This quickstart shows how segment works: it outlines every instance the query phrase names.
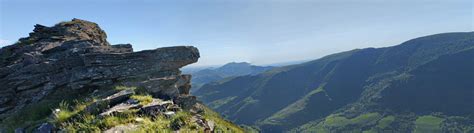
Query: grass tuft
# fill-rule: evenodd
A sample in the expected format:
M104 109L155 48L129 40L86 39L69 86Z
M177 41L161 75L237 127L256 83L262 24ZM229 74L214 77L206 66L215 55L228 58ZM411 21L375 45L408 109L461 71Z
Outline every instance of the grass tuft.
M140 105L144 105L143 106L148 104L152 102L153 101L153 97L150 95L132 95L130 98L138 101Z

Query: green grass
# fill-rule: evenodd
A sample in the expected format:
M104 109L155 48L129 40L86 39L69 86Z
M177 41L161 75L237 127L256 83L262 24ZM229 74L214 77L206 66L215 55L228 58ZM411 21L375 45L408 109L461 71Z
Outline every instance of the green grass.
M140 105L144 105L143 106L148 104L152 102L153 101L153 97L150 95L132 95L130 98L138 101Z
M60 127L65 129L68 132L97 132L105 130L121 125L130 123L134 123L136 122L136 118L141 118L140 116L136 115L137 110L129 110L131 111L127 111L112 115L109 115L104 117L100 117L86 113L80 114L76 117L68 119L68 121L64 122L59 125ZM142 118L145 120L151 119L149 118Z
M65 109L77 109L77 107L68 107L68 104L61 104L61 110L65 110L65 111L64 117L60 117L60 120L55 120L63 122L59 125L69 132L97 132L106 130L117 126L129 124L137 125L137 127L129 132L157 132L155 131L171 132L175 129L178 129L175 125L179 125L179 131L182 132L189 132L204 131L204 129L191 119L192 115L186 111L180 111L175 113L177 114L170 118L167 118L160 115L160 116L152 118L147 116L141 116L136 113L139 110L131 110L112 115L99 118L99 117L85 113L86 114L78 114L71 110L67 110ZM205 119L213 121L215 124L217 132L244 132L243 129L235 125L230 122L223 119L215 112L211 110L206 107L202 106L205 110L202 115ZM149 95L133 95L131 98L138 100L141 104L145 104L150 102L154 99ZM138 122L137 119L141 119Z
M208 104L209 106L210 107L215 109L218 108L223 105L226 104L231 101L235 99L236 98L238 97L236 96L231 96L233 97L228 97L217 100L214 101Z
M378 113L365 113L353 118L347 118L338 114L334 114L330 115L320 122L318 121L314 121L310 122L292 130L292 132L315 132L319 133L320 132L324 133L329 132L339 132L344 131L351 132L363 132L368 133L375 132L375 130L360 131L362 130L359 128L367 125L374 124L381 119L382 116ZM358 128L353 128L355 127L360 127ZM347 129L351 130L347 131Z
M78 117L77 118L76 120L67 122L68 123L62 123L60 127L60 128L64 128L67 132L98 132L102 129L99 128L99 124L103 122L102 121L98 121L96 117L93 115L85 114L83 114Z
M53 110L59 107L61 102L74 103L78 101L75 99L84 99L87 92L77 90L63 89L58 89L47 96L39 102L33 104L29 104L19 111L13 113L6 118L0 122L0 127L7 129L7 132L13 132L17 128L24 128L28 131L40 124L49 121L48 117L51 116ZM61 115L66 116L66 113Z
M157 132L155 131L164 132L172 132L174 127L178 125L180 125L181 126L179 130L181 132L191 132L204 131L204 129L198 126L197 123L193 122L191 118L193 116L188 112L177 112L176 115L171 118L166 118L162 116L158 116L157 118L152 119L148 117L142 117L143 120L137 123L140 127L135 130L130 132L141 132L139 133L146 132Z
M28 105L23 109L14 113L1 122L0 126L7 129L7 132L12 132L17 128L23 128L27 129L27 132L31 132L38 125L45 122L50 122L63 129L67 132L98 132L106 130L116 126L132 124L137 126L134 132L154 132L158 131L163 132L172 132L173 125L181 125L179 132L190 132L203 131L204 129L191 119L192 115L186 111L178 111L173 117L169 118L161 116L150 118L152 117L138 115L136 110L131 110L107 116L101 117L85 112L84 109L92 103L98 100L94 99L110 95L117 91L129 89L135 90L139 90L139 88L118 86L111 89L98 90L100 92L90 95L92 91L82 92L74 92L68 89L58 90L37 103ZM206 119L215 122L216 128L217 131L228 132L244 132L243 129L224 119L218 114L204 106L202 107L205 108L204 114L200 114ZM137 100L140 104L145 105L151 103L154 97L144 92L138 94L132 95L131 98Z
M282 124L278 122L275 122L281 119L284 119L292 115L293 114L297 113L302 110L305 109L309 101L308 100L314 95L320 93L325 93L324 91L324 87L326 84L327 83L323 83L317 88L313 90L299 100L291 104L280 111L279 111L264 121L265 124Z
M356 117L352 119L351 118L351 122L352 124L356 124L363 125L369 123L374 123L381 118L381 115L378 113L365 113L367 114L363 114Z
M363 114L351 119L348 119L342 116L338 116L332 115L326 118L324 122L324 123L326 126L335 127L341 127L349 125L364 125L369 123L373 123L380 119L381 115L378 113L365 113L367 114Z
M115 86L114 89L118 91L127 90L133 90L137 89L137 87L133 87L121 86Z
M203 106L202 108L203 108L205 113L204 113L203 117L206 119L214 121L216 126L216 131L213 132L223 132L228 133L226 132L237 133L242 133L246 132L240 127L239 127L232 123L222 118L219 114L208 108Z
M414 133L438 133L442 132L441 127L441 123L445 120L442 118L436 117L434 116L428 115L426 116L422 116L417 118L415 122L415 128Z
M160 131L171 132L173 131L169 128L170 126L171 121L167 119L162 116L159 116L158 118L152 119L148 117L137 117L142 119L144 120L136 123L139 124L138 130L137 128L135 131L130 131L133 132L141 133L146 132L154 132L158 130Z
M47 101L43 101L36 104L27 106L22 110L18 112L13 113L10 117L8 117L1 122L1 127L6 128L8 133L9 132L13 132L15 128L33 128L33 126L40 124L47 121L46 117L50 115L51 113L51 109L52 109L54 105L53 104L55 103L48 103Z
M327 117L324 122L324 125L332 127L340 127L345 126L351 123L350 119L348 119L344 117L332 115L328 117Z
M321 133L325 133L329 132L328 130L322 127L322 124L320 124L320 121L311 121L307 123L300 126L289 131L289 132L294 133L305 132L309 132L314 133L312 132Z
M77 111L72 111L70 108L68 103L63 101L59 104L59 108L54 110L57 110L54 112L57 112L52 114L54 114L54 118L53 119L55 123L61 123L65 122L70 118L76 114L77 114Z
M378 122L378 123L377 127L381 129L383 129L390 126L390 125L395 119L395 117L393 116L387 116L383 118Z
M366 131L361 132L363 133L379 133L377 131L373 130L368 130Z

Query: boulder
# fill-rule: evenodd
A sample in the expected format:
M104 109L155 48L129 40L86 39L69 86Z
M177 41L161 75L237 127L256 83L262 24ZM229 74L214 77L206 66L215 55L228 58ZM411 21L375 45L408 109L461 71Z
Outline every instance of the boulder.
M188 110L192 109L197 102L197 98L194 96L186 95L182 95L184 96L180 96L172 100L183 109L186 110Z
M163 115L168 118L169 118L173 117L176 113L172 111L166 111L168 112L164 112Z
M92 114L97 114L104 111L105 110L110 107L112 107L123 102L127 101L130 97L130 96L134 94L134 91L132 90L123 90L114 94L103 99L98 100L93 103L89 105L85 108L85 111ZM107 115L109 114L105 114L103 115ZM114 110L110 111L113 112L113 111ZM119 108L118 106L117 108Z
M124 101L127 101L130 97L131 96L135 93L133 90L123 90L119 92L107 97L104 99L101 100L106 102L111 106L115 105Z
M149 91L149 93L153 95L155 97L163 99L173 99L181 95L189 95L190 88L191 86L190 82L191 78L191 75L187 75L183 74L184 75L175 75L163 77L156 78L152 78L138 82L134 81L129 81L124 83L125 86L137 86L142 87Z
M159 99L153 99L152 103L149 104L140 108L139 113L145 115L155 117L164 113L168 110L168 107L173 105L173 102L169 101L163 101Z

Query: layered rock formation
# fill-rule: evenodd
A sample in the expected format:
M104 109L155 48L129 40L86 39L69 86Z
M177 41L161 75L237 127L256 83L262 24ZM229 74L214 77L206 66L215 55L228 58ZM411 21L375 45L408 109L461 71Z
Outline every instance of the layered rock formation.
M145 88L154 96L164 99L171 99L184 107L195 104L195 97L189 95L189 86L190 75L181 75L179 68L198 61L199 53L195 47L189 46L170 47L134 52L130 44L126 44L110 45L107 41L105 32L99 28L98 24L78 19L74 19L71 21L63 22L50 27L39 25L35 25L34 32L30 33L29 37L23 38L13 45L7 46L0 49L0 120L9 114L18 110L29 104L35 103L42 100L46 96L59 88L75 90L82 89L92 89L114 86L112 85L135 86Z

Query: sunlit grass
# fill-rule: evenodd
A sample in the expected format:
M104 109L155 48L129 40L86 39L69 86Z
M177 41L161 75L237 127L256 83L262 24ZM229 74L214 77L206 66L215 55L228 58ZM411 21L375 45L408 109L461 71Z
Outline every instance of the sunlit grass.
M82 111L89 105L93 102L93 100L80 102L76 100L74 102L74 106L70 106L68 102L63 101L59 103L58 108L52 110L53 114L54 117L51 120L53 123L58 124L66 122L73 117L77 115Z
M441 128L441 123L442 123L444 119L433 116L427 115L429 116L422 116L417 118L415 122L415 128L414 132L417 133L422 133L426 132L435 133L439 133L442 131Z
M378 123L377 127L383 129L390 126L391 122L392 124L395 119L395 117L393 116L387 116L383 118L378 122Z
M139 104L143 105L143 106L148 104L152 102L153 101L153 97L150 95L132 95L130 98L138 101L139 103Z
M127 90L135 90L136 88L137 87L133 87L121 86L115 86L115 88L114 89L118 91Z
M138 114L138 110L136 109L129 110L105 116L99 116L86 111L86 108L99 99L112 94L117 91L130 89L135 90L138 88L132 87L128 87L118 86L111 90L104 90L94 91L94 94L88 92L87 95L82 95L79 97L66 96L63 91L56 96L32 105L25 108L25 112L17 112L11 117L7 119L9 123L3 122L1 126L8 128L7 132L13 132L14 128L22 127L22 125L28 125L27 130L29 132L38 125L45 122L50 122L60 129L66 132L101 132L117 126L123 126L134 125L134 131L129 132L172 132L177 129L181 132L203 132L204 128L197 124L191 113L187 111L179 111L170 117L166 117L162 115L153 116L146 116ZM218 114L203 106L206 110L202 115L206 120L215 122L216 131L231 132L244 132L241 128L221 118ZM142 105L147 105L153 101L153 97L146 93L137 93L129 98L137 100ZM180 128L172 128L178 124Z
M76 90L62 89L58 89L46 97L42 100L36 103L28 105L19 111L15 112L11 114L0 122L0 128L5 128L7 132L14 132L14 129L19 128L25 128L27 132L31 130L40 124L45 122L52 121L48 118L52 115L53 110L57 109L62 102L74 103L78 101L77 99L82 99L81 101L85 100L86 94L88 94L87 90ZM61 114L62 116L66 116L68 114Z
M213 120L211 121L215 122L216 126L215 132L228 132L237 133L241 133L245 132L242 128L237 126L229 121L228 121L224 119L217 113L206 107L203 107L205 113L204 113L203 117L206 119Z

